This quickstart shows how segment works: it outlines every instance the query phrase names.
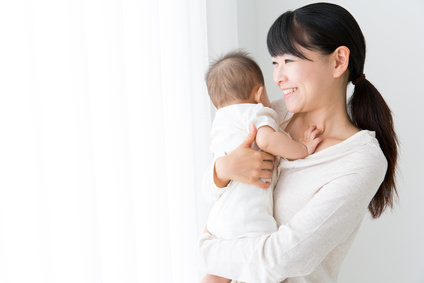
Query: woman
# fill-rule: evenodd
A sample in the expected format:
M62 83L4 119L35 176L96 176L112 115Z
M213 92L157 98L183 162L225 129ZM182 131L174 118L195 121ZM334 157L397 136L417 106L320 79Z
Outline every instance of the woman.
M274 193L274 216L279 226L278 232L259 237L230 240L220 240L205 232L200 241L201 263L208 273L244 282L336 282L341 263L350 247L367 209L375 219L388 207L392 206L396 195L395 178L397 154L397 141L390 110L377 90L365 77L363 73L365 58L365 40L357 23L350 13L343 8L333 4L317 3L284 13L276 20L268 32L267 43L274 67L273 80L282 89L287 110L293 114L284 128L295 140L301 140L304 130L313 124L322 130L322 141L315 153L304 159L295 161L281 160L278 169L278 181ZM210 194L217 194L227 186L231 186L230 180L254 184L264 188L270 185L261 178L270 178L273 159L269 154L252 151L250 145L256 136L254 130L239 147L228 155L216 160L207 177L206 187ZM350 81L355 85L354 92L349 102L349 116L346 104L347 85ZM282 117L286 114L278 100L274 107Z

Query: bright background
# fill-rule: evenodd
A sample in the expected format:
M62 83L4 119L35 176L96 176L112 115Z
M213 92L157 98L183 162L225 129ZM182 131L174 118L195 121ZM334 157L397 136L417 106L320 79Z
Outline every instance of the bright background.
M266 32L277 16L288 9L297 8L311 1L229 0L13 0L0 3L0 283L93 282L198 282L200 275L196 268L195 245L206 221L209 205L203 201L198 188L202 174L211 158L208 149L212 109L206 93L203 78L209 59L238 47L248 50L262 66L271 98L277 99L280 93L271 80L271 66L265 43ZM423 282L424 226L424 192L422 182L424 151L421 145L424 97L420 85L424 58L423 19L424 5L420 0L384 1L335 1L346 8L356 17L367 39L368 49L365 74L379 89L392 109L401 145L399 184L400 201L395 210L374 221L366 219L341 272L340 282Z
M205 1L73 0L18 0L0 2L0 282L74 283L93 282L196 282L199 275L196 269L195 244L204 227L206 212L201 204L198 185L205 166L210 159L209 150L210 105L202 77L208 65Z

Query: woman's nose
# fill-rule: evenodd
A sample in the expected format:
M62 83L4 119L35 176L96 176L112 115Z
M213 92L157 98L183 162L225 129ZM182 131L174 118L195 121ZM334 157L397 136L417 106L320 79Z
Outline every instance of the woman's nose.
M275 83L279 86L280 86L280 84L287 81L287 77L284 71L281 67L277 67L279 68L275 68L273 72L273 78Z

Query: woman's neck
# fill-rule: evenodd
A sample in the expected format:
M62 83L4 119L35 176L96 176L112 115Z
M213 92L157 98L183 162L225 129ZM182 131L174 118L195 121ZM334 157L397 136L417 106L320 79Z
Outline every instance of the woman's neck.
M302 140L304 132L309 126L315 125L322 131L321 136L323 140L321 144L317 148L316 152L345 140L359 131L359 129L353 124L348 115L346 107L326 107L324 111L313 111L295 114L287 125L286 130L295 140Z

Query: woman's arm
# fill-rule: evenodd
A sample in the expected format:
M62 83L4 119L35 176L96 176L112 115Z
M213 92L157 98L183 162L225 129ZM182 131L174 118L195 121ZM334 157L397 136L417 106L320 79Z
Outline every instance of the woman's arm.
M225 156L218 158L215 163L214 174L214 182L219 187L224 187L228 184L230 180L234 180L243 183L251 184L263 188L268 188L270 183L261 179L270 179L272 176L273 162L275 157L269 153L257 151L251 148L252 144L255 140L257 132L255 125L251 125L249 134L239 147L238 147L229 154Z
M239 146L230 153L228 155L217 158L209 167L203 178L202 187L203 192L208 199L215 200L221 195L224 190L229 184L231 180L237 181L243 183L252 184L261 188L265 189L269 187L271 183L263 179L271 179L272 175L274 156L268 153L254 150L250 147L255 140L257 131L255 126L251 125L249 134L240 146Z
M259 237L228 240L217 239L208 234L204 234L199 244L202 264L207 272L236 280L251 282L280 282L289 277L305 276L313 272L326 256L349 237L359 226L370 202L384 177L386 168L380 158L377 163L373 162L367 165L368 160L364 160L365 164L356 171L336 178L321 188L314 196L309 203L294 216L287 225L282 225L277 232Z

